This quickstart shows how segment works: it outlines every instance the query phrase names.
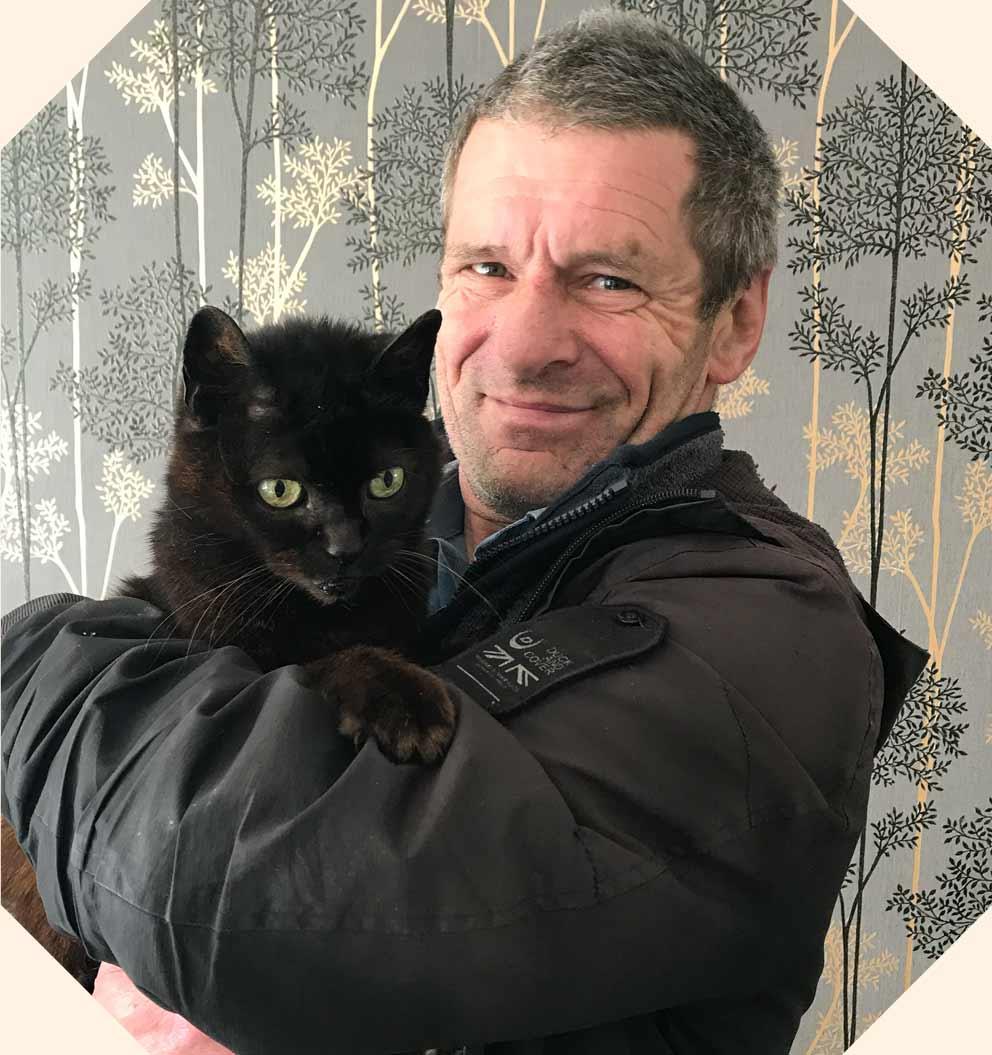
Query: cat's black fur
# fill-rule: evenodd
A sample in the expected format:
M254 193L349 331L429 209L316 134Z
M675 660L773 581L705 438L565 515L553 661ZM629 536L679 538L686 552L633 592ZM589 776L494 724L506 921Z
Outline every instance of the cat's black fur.
M151 602L166 615L157 634L241 647L265 670L303 663L314 688L338 711L338 730L359 744L371 736L394 762L434 762L444 754L455 727L455 705L441 681L409 660L424 617L433 566L427 550L425 523L440 478L441 446L423 412L429 389L429 370L441 313L428 312L394 340L325 319L296 319L244 334L225 313L207 306L192 319L184 347L184 393L178 404L164 500L151 533L153 569L148 577L126 579L119 593ZM47 926L30 867L4 823L4 905L89 989L96 965L79 959L79 947ZM277 509L264 501L258 486L264 480L299 483L305 491L291 507ZM379 493L397 484L396 468L404 470L403 485L387 497L374 497L369 485L380 473Z
M151 599L189 634L219 644L237 643L265 668L310 660L354 642L404 648L423 612L431 574L428 560L400 559L407 553L425 554L424 525L440 476L440 446L423 411L439 314L432 311L394 341L325 319L295 319L242 335L233 321L214 309L204 309L192 320L184 351L185 399L179 408L167 479L168 499L159 510L151 536L154 570L150 578L127 580L122 592ZM261 499L256 486L267 477L301 482L307 497L286 509L273 508ZM403 468L405 483L393 497L382 499L369 494L369 483L378 471ZM389 569L403 569L406 580Z
M164 503L152 532L153 571L150 577L125 581L121 592L149 600L168 615L170 634L241 646L266 670L296 662L308 665L314 681L342 710L342 732L361 740L371 733L394 761L435 761L450 737L453 709L436 678L426 706L418 694L378 691L378 700L355 703L355 687L344 683L341 665L363 656L367 662L409 678L420 678L396 657L409 654L424 616L433 567L426 550L425 524L440 477L441 447L423 412L440 312L429 311L394 339L328 320L296 319L244 334L224 312L204 307L192 318L184 348L184 397L178 407ZM299 482L304 495L289 508L273 508L258 494L261 480ZM374 498L369 486L378 473L404 471L404 483L392 497ZM352 644L390 649L390 659L368 649L340 659L337 654ZM348 667L349 682L378 680Z

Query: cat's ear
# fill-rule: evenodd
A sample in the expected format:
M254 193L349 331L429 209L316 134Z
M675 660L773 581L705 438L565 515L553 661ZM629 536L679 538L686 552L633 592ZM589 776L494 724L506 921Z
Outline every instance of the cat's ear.
M419 411L425 406L429 392L431 362L433 357L436 339L442 320L441 311L433 309L422 315L378 353L369 368L369 376L399 392Z
M250 352L248 342L237 324L226 313L216 308L207 306L200 309L191 320L185 340L183 358L184 403L193 420L201 427L211 427L216 424L222 400L235 388L244 371L250 364Z

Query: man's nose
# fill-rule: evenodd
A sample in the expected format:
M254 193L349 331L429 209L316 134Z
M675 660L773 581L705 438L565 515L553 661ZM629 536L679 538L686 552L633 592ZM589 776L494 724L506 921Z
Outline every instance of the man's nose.
M500 298L497 321L493 331L501 362L508 366L518 378L536 377L553 364L572 366L580 359L581 345L576 330L576 306L556 282L546 279L537 280L521 278L515 285L513 292Z

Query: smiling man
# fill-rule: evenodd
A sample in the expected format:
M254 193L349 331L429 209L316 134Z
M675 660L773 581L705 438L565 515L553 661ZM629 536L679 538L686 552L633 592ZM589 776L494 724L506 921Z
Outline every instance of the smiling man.
M764 320L774 243L769 231L760 267L715 317L699 317L705 274L682 209L698 178L694 140L681 129L557 127L567 115L508 111L503 119L478 119L464 141L450 187L440 306L445 317L437 348L437 374L446 430L459 459L470 546L535 506L544 506L622 443L645 443L673 422L710 408L718 386L737 379L756 353ZM738 116L751 126L759 187L768 198L777 192L774 162L756 122L742 111Z
M184 642L198 668L134 658L160 615L134 602L48 598L14 614L5 644L5 767L4 796L35 861L49 916L149 994L240 1054L459 1050L473 1055L786 1054L818 986L825 929L866 816L871 762L927 657L864 603L829 537L766 489L749 455L724 449L713 396L745 371L759 347L775 253L779 175L764 132L740 100L702 61L646 18L598 12L546 37L484 90L454 132L446 163L437 378L452 453L432 518L439 568L424 642L459 711L449 753L436 767L393 766L371 741L352 759L291 668L262 677L242 654ZM155 806L164 788L180 822L167 824ZM128 833L139 828L153 853L133 853Z

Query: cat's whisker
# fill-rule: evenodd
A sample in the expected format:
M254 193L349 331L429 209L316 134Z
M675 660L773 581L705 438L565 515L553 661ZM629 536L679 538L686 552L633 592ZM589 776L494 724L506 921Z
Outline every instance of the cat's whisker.
M382 577L383 583L389 587L397 596L411 614L415 616L417 613L411 608L402 592L388 577L390 572L400 577L403 582L412 583L412 581L399 570L395 565L390 565L386 570ZM413 584L414 588L417 585Z
M266 600L259 608L257 613L252 614L251 610L259 595L258 585L263 587L262 592L271 587L264 579L261 584L251 584L240 597L245 601L219 633L221 637L236 636L232 631L236 626L245 627L262 613L271 600ZM291 566L284 562L267 562L266 566L280 593L272 595L280 597L280 605L297 587L293 581L285 577L285 573L291 570Z
M229 591L227 596L211 619L208 637L208 647L215 647L215 640L218 647L222 646L226 638L228 630L236 624L242 612L250 607L255 589L260 585L265 586L264 580L244 585L239 589ZM219 630L218 624L225 609L235 597L237 599L229 618Z
M280 584L273 585L270 581L256 584L256 588L248 591L241 595L244 602L219 632L218 636L221 643L229 638L236 638L238 634L260 616L272 595L280 588ZM213 629L216 630L216 618ZM210 638L213 640L213 630Z
M202 591L170 611L167 615L163 623L176 615L185 608L211 593L224 589L231 584L232 580L225 580L224 582L208 588ZM247 562L247 560L238 562L229 570L238 570L240 566Z
M417 590L429 592L433 580L424 579L422 567L410 561L407 556L401 554L390 564L390 570L403 574L404 578Z
M251 613L258 600L273 588L273 577L271 573L243 584L224 601L212 620L209 642L211 646L215 640L221 643L237 636L232 631L235 626L246 626L254 617ZM218 625L224 610L233 601L233 607L228 619L218 631Z
M188 660L194 642L197 638L200 625L207 616L213 606L229 592L234 590L238 584L267 570L264 563L253 568L225 584L218 593L216 587L203 593L217 593L204 608L192 630L186 656Z
M185 544L190 546L197 543L202 546L207 544L218 545L231 541L227 537L216 532L205 532L200 534L183 540ZM204 543L205 538L213 540L211 543Z
M188 659L191 653L194 642L198 639L200 625L208 616L211 610L216 603L229 595L236 587L240 579L229 583L226 587L209 601L204 607L200 613L189 635L189 643L187 648L186 657Z
M404 570L402 564L395 564L389 569L395 574L404 582L409 585L411 591L416 598L426 598L430 588L430 584L425 582L419 575L416 576L409 573L414 570L411 565L408 570Z
M380 577L383 584L395 595L402 599L395 586L389 578L387 573L392 569L387 569Z
M234 590L230 591L213 618L210 635L208 639L208 645L212 647L218 623L225 609L231 601L235 599L243 600L247 599L247 604L243 606L225 626L224 631L236 623L239 614L246 607L250 607L252 601L259 591L263 591L270 585L266 577L261 578L244 586L242 590ZM264 570L268 571L267 565Z
M242 628L247 626L261 615L272 599L285 589L287 596L294 584L287 580L270 575L269 579L249 585L239 598L244 602L232 615L217 636L222 640L237 635L233 632L235 627ZM219 616L219 612L214 622L214 629ZM261 597L266 598L258 603Z
M286 599L293 594L294 584L288 580L284 580L284 587L278 601L274 602L274 606L271 614L273 619L280 607L285 603Z
M153 629L146 640L146 647L154 639L160 629L176 616L185 608L195 603L203 597L213 592L224 589L231 582L228 580L218 585L208 588L189 599L167 613L164 617ZM255 557L249 557L234 563L230 570L236 570ZM164 644L160 646L160 651Z
M180 507L175 501L167 492L165 498L175 509L184 514L187 518L192 520L193 518L187 510L189 508L196 508L194 507Z
M478 590L475 586L467 581L464 576L449 567L446 570L480 598L495 615L500 616L498 610L482 592ZM429 555L412 550L408 550L404 549L399 551L398 555L404 557L412 557L428 562L436 567L440 567L439 563L436 558Z

